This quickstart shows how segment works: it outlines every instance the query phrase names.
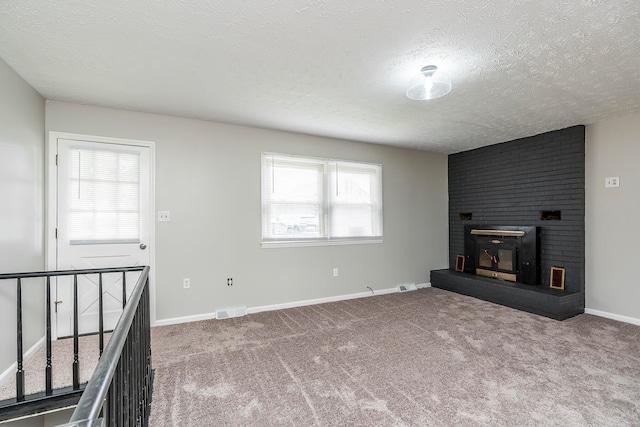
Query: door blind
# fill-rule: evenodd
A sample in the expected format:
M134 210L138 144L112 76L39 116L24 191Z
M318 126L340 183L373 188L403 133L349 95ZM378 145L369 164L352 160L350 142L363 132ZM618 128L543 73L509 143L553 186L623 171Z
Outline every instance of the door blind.
M111 150L96 150L72 147L70 151L69 172L69 212L68 221L69 239L71 244L139 243L140 239L140 155L134 152Z

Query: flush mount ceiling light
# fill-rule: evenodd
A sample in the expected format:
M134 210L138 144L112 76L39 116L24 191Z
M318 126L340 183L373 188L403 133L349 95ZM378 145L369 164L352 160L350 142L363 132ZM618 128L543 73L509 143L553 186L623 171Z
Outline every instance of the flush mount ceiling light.
M449 93L452 87L451 82L447 75L437 70L437 66L433 65L428 65L421 69L422 76L412 80L410 88L406 92L407 97L414 100L427 100L439 98Z

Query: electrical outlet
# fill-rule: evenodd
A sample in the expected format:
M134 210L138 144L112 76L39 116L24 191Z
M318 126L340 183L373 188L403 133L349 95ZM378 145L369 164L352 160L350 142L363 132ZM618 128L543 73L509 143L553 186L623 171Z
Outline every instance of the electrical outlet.
M620 181L619 177L609 177L605 178L605 188L610 188L619 187L620 185Z
M334 268L333 271L333 276L335 277L339 276L339 272L338 268Z
M186 289L190 288L190 279L188 278L184 278L183 281L183 288Z
M168 211L158 211L158 221L161 222L170 222L170 212Z
M233 278L227 278L227 286L233 286Z

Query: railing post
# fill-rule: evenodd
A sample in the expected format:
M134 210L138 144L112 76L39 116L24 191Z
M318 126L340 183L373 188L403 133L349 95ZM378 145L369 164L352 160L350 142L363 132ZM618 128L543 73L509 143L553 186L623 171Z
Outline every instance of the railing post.
M129 426L129 423L131 411L131 404L130 406L131 398L130 399L131 391L131 378L130 374L131 370L130 355L130 341L128 335L124 345L122 356L121 356L124 362L123 367L123 372L124 378L123 384L124 390L122 398L123 400L123 426Z
M104 324L103 301L103 274L99 272L99 315L99 356L101 356L103 352L104 346Z
M73 389L78 391L80 382L79 367L79 328L78 321L79 323L78 308L78 281L77 274L74 274L73 291L73 305L74 327L73 343L74 343L73 373Z
M16 401L23 401L25 397L24 388L25 383L24 379L23 362L23 341L22 318L22 287L21 278L17 278L17 355L16 387Z
M115 399L116 403L115 412L113 416L114 420L119 420L121 425L123 423L124 415L124 408L125 406L123 400L125 383L124 380L124 371L125 361L121 356L119 363L118 361L117 370L115 376L115 380L114 384L116 385L115 394L116 392Z
M142 374L144 365L143 363L144 357L142 336L141 329L141 323L142 313L141 309L142 305L142 301L140 299L137 303L138 307L138 311L134 319L134 331L135 339L134 344L135 348L134 352L134 356L136 360L136 368L135 372L136 378L136 400L137 414L136 421L137 425L141 425L142 421L141 419L143 399L142 391L143 393L143 380L144 376Z
M45 392L47 396L51 395L53 391L52 382L52 358L51 323L51 277L47 275L46 280L46 356L45 379Z
M122 305L123 309L125 308L126 304L127 295L126 288L126 272L123 271L122 274L123 275L122 280Z
M152 379L151 374L151 344L150 329L149 282L148 277L145 284L145 289L142 295L142 301L141 301L143 316L142 314L144 344L144 353L140 355L143 359L144 365L144 393L143 397L144 401L143 410L143 422L146 426L149 415L147 403L150 401L151 383Z

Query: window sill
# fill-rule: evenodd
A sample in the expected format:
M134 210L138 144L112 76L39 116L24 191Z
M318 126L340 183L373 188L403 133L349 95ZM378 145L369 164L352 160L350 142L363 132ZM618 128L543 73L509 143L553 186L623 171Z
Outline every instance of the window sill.
M343 240L324 240L302 241L273 241L261 242L261 247L265 249L278 248L307 247L328 246L374 244L383 243L383 238L374 238L372 239L355 239L351 240L347 239Z

